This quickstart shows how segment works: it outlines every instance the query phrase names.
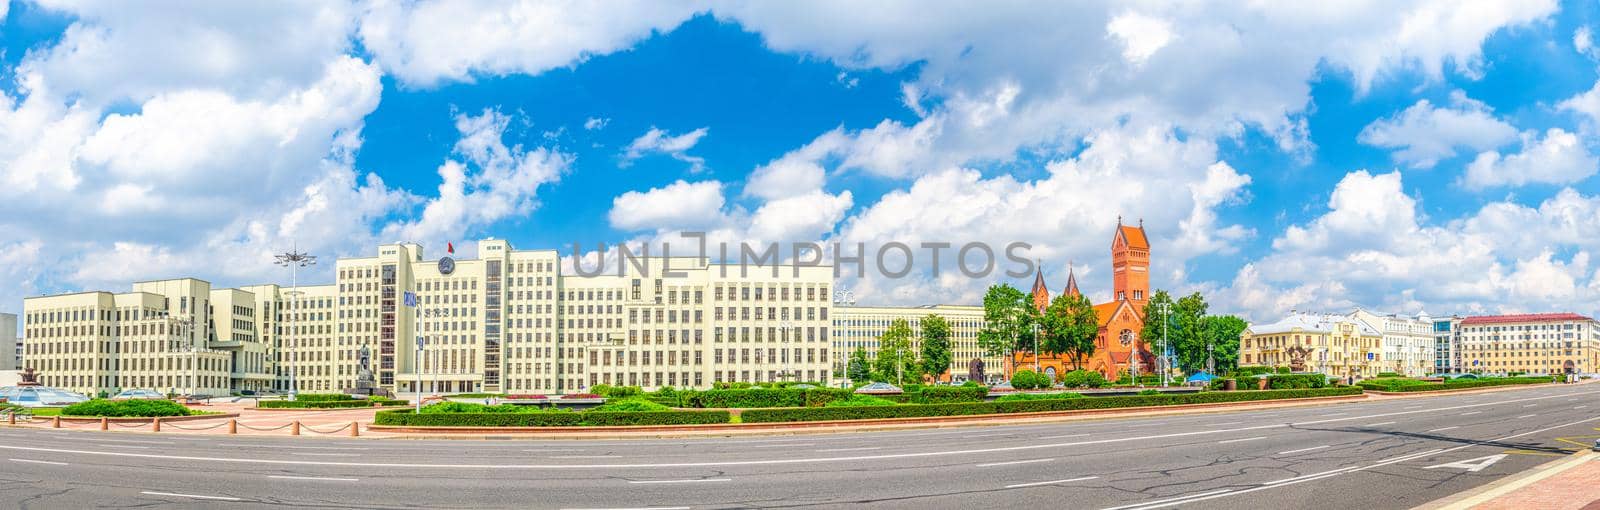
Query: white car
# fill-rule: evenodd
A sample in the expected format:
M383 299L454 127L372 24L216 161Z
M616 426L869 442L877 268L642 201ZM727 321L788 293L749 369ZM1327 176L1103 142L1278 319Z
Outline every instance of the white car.
M166 395L152 390L144 389L128 389L120 392L111 398L114 400L161 400L168 399Z

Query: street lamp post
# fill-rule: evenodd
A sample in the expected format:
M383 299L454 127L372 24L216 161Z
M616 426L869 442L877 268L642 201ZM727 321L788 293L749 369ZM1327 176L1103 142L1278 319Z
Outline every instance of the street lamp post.
M276 264L291 268L291 281L292 289L290 293L291 300L290 329L291 334L296 334L295 327L297 320L295 316L299 308L296 302L301 294L298 290L297 279L298 268L310 266L316 264L316 257L300 251L296 247L289 252L275 255ZM289 393L288 400L292 401L296 399L297 391L295 363L297 356L297 346L292 346L290 350L289 377Z
M1037 374L1041 371L1040 366L1039 338L1039 325L1036 321L1032 326L1034 344L1033 353L1035 360L1035 373Z
M1162 351L1159 366L1162 373L1162 387L1166 387L1169 383L1170 372L1167 334L1169 319L1169 314L1170 304L1166 302L1162 302L1157 305L1162 315Z
M1207 351L1208 355L1207 360L1207 373L1214 376L1215 372L1214 367L1213 346L1208 339L1207 347Z

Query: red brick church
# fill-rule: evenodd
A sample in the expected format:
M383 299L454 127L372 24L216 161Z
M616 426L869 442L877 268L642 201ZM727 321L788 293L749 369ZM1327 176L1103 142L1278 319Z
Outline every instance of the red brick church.
M1120 217L1111 246L1113 273L1113 300L1093 306L1099 322L1095 353L1082 359L1081 367L1098 372L1110 380L1116 380L1121 373L1129 370L1134 360L1138 360L1138 374L1154 373L1156 358L1139 338L1144 323L1143 312L1149 296L1150 245L1141 220L1138 226L1122 225ZM1073 369L1072 360L1065 356L1046 355L1039 359L1040 370L1053 376ZM1051 297L1040 268L1037 273L1031 292L1034 306L1043 311L1049 304ZM1016 369L1032 369L1035 362L1033 353L1019 352L1013 355L1013 366L1008 374ZM1062 294L1081 295L1071 268Z

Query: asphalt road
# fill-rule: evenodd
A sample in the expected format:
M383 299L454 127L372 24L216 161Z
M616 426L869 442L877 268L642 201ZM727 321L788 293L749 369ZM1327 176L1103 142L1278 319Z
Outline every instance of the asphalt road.
M1600 384L1293 408L1035 425L752 438L585 441L456 441L178 436L0 428L0 506L22 508L160 507L509 508L700 508L871 506L889 508L1053 508L1130 510L1152 508L1408 508L1540 465L1600 436Z

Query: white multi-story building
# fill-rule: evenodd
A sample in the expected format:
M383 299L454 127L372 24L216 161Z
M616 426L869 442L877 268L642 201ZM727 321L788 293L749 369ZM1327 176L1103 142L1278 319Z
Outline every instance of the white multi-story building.
M864 349L869 357L875 359L879 348L879 339L896 320L906 320L911 330L911 350L920 356L922 337L922 319L930 315L943 317L951 328L951 359L949 373L953 380L964 381L968 377L970 364L975 358L983 361L986 374L991 378L1004 377L1001 373L1003 358L999 356L989 356L978 346L978 335L984 324L984 314L982 306L946 305L926 305L914 307L892 307L864 306L836 307L834 311L832 343L833 347L832 366L835 382L844 382L849 359L857 349Z
M1379 359L1380 365L1386 372L1393 372L1412 377L1428 375L1434 371L1436 350L1433 320L1425 313L1410 317L1393 314L1380 314L1357 308L1349 317L1361 321L1382 334L1383 350Z
M210 394L261 390L329 392L355 386L361 349L368 348L378 385L392 391L574 393L597 384L709 388L715 381L830 381L831 266L724 266L693 258L631 258L601 273L564 275L554 250L518 251L503 239L478 241L476 259L425 259L420 244L402 243L379 246L375 257L337 259L334 284L285 287L270 284L216 290L203 280L183 279L136 283L131 293L89 292L29 298L23 303L29 361L47 384L90 393L139 388Z
M1462 363L1460 347L1460 325L1462 318L1457 316L1435 318L1433 322L1434 346L1435 357L1433 373L1441 374L1462 373Z
M18 317L14 314L0 313L0 370L17 370L21 360L20 348L21 346L17 336Z

